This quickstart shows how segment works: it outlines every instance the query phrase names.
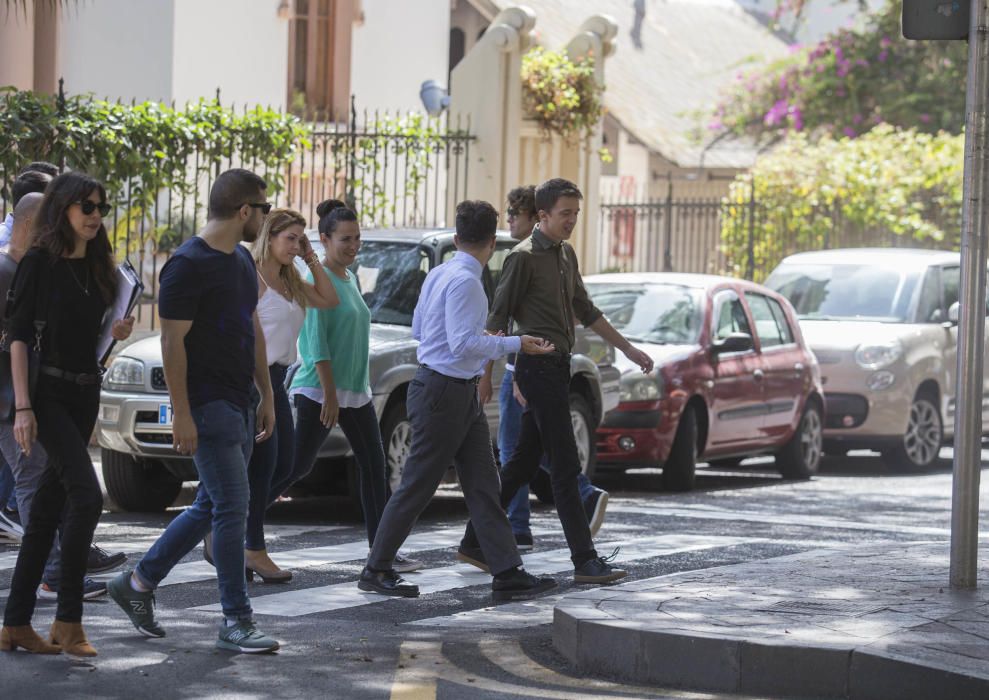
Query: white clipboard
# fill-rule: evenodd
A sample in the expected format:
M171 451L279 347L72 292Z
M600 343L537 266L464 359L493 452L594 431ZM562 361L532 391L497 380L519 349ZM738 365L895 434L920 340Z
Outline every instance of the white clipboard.
M112 333L113 323L129 316L133 310L144 288L141 278L128 260L117 267L117 296L115 301L106 311L97 343L96 353L99 366L104 366L116 342L113 338Z

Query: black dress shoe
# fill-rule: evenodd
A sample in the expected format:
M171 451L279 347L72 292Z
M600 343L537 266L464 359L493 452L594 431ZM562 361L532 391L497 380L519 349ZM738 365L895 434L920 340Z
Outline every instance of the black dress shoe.
M114 553L110 553L97 546L93 545L90 549L87 559L87 573L91 574L105 572L112 570L124 563L127 559L127 554L120 552Z
M389 596L410 597L419 597L419 589L417 585L408 583L393 570L381 571L374 571L366 567L361 572L358 584L358 589Z
M509 577L495 578L492 583L492 599L499 601L511 601L528 600L557 587L557 583L554 579L547 577L537 577L520 568L515 568Z
M484 556L483 552L480 547L470 547L460 544L456 557L460 561L472 565L486 573L490 573L490 569Z
M627 571L613 567L603 557L597 557L586 562L580 566L575 568L574 575L574 579L575 583L587 583L598 584L609 583L627 576Z

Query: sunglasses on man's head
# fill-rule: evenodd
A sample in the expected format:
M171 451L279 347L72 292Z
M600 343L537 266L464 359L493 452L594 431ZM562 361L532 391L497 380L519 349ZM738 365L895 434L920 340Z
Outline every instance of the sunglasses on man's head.
M89 199L78 202L81 208L82 213L87 216L98 210L102 218L105 217L111 212L111 205L104 202L96 203Z
M254 203L248 202L247 205L248 207L260 209L264 215L268 215L271 210L273 205L270 203Z

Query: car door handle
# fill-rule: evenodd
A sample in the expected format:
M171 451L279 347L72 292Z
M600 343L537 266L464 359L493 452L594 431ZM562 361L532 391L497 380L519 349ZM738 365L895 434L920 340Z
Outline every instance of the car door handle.
M760 382L764 379L764 372L760 369L758 369L753 372L753 377L755 381Z
M798 379L802 377L805 369L804 363L797 362L794 366L794 378Z

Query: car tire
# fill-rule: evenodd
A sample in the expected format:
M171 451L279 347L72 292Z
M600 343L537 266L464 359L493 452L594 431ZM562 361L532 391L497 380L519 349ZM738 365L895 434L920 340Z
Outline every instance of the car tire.
M396 490L401 482L402 475L412 442L412 429L408 417L404 398L391 402L384 415L381 424L381 433L385 456L385 468L386 484L389 496Z
M596 426L590 404L584 396L578 393L571 392L569 397L571 420L574 429L574 433L581 465L581 472L589 479L593 479L597 466L596 443Z
M817 474L823 452L823 422L820 409L815 403L808 403L793 435L790 439L776 455L776 466L783 478L791 480L807 480Z
M694 408L688 405L684 409L681 415L669 455L663 466L662 477L664 488L669 491L676 491L680 492L689 491L695 487L696 465L698 454L698 429L696 412Z
M107 493L116 505L121 509L128 512L162 512L174 503L182 488L182 482L157 461L143 459L137 459L128 454L102 448L101 452L102 470Z
M883 460L891 470L902 473L911 473L920 472L930 468L938 462L940 448L943 441L943 425L935 398L927 394L917 395L911 405L907 430L902 438L894 447L886 449L881 452Z
M708 464L713 467L730 468L738 467L744 459L743 457L732 457L730 458L723 458L706 460Z

